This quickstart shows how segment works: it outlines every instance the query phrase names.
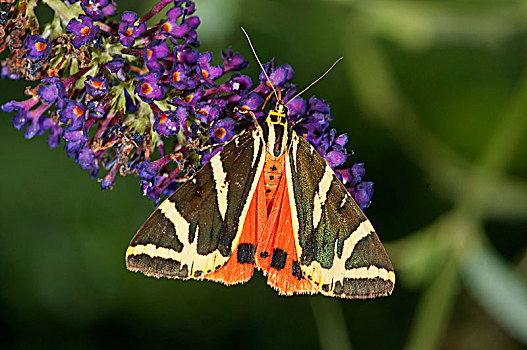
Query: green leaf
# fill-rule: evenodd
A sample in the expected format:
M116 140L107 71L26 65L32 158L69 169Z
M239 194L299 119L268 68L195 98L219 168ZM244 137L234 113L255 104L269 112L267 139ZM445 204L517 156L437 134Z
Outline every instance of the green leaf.
M484 246L468 258L466 260L462 268L462 272L465 283L468 290L480 303L493 318L500 323L503 328L523 343L527 344L527 284L507 263L490 248Z

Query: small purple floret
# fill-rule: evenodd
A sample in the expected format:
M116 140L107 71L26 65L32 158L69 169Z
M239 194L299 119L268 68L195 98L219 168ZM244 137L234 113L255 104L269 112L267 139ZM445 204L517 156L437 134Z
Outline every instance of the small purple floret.
M350 192L356 202L360 207L363 210L369 206L371 202L371 198L373 194L373 182L362 182L355 187L350 189Z
M218 121L213 124L209 131L210 133L210 137L211 143L222 143L230 140L235 134L234 129L237 125L236 121L230 118L225 118Z
M184 64L191 65L197 62L199 56L199 52L196 50L188 48L182 48L180 49L178 48L175 53L177 58L177 62L186 63Z
M150 102L154 100L161 100L164 96L163 86L159 83L160 75L159 73L154 72L146 75L140 80L135 89L135 93L141 97L145 102Z
M176 64L173 68L169 73L170 85L179 90L191 90L196 87L198 82L193 78L197 75L195 71L185 64Z
M123 69L125 64L125 60L121 57L117 56L113 56L111 61L107 63L107 67L110 71L112 73L116 74L117 78L122 81L126 81L126 77L124 72Z
M221 53L221 55L224 61L223 65L225 73L226 72L233 70L240 70L244 68L249 64L239 52L233 53L233 51L230 47L226 51Z
M129 47L134 45L136 39L142 35L146 30L146 24L142 22L136 25L135 24L137 20L137 14L134 12L127 11L122 14L121 19L118 30L119 36L120 41L123 46Z
M256 111L263 105L264 101L264 100L259 94L255 93L251 93L245 96L240 100L239 107L242 110L247 110Z
M72 41L74 47L78 49L89 41L93 40L99 31L99 26L94 26L92 18L85 15L79 15L80 21L74 18L70 20L70 21L66 27L66 31L75 35L74 39Z
M213 156L220 152L223 148L223 146L218 146L220 147L217 147L211 152L206 153L202 155L202 157L200 161L201 166L202 166L208 163Z
M220 115L220 110L218 106L214 106L214 105L203 102L199 104L198 105L196 109L196 118L200 120L203 124L208 124L216 120Z
M187 23L179 24L177 22L179 18L183 14L183 10L179 7L175 7L166 12L168 19L162 26L164 33L176 38L181 38L187 34L192 29Z
M43 83L40 87L38 91L39 96L45 101L49 103L55 102L55 100L64 98L66 94L65 91L64 86L61 80L57 77L45 77L42 82Z
M200 55L198 59L198 63L200 67L200 73L203 81L209 85L215 85L213 80L219 77L223 74L223 67L219 66L210 66L210 62L212 59L212 55L209 51L205 53Z
M169 48L164 41L156 40L151 42L148 46L144 48L144 54L145 62L150 71L161 71L165 69L159 64L158 59L167 57L170 52Z
M102 20L105 16L104 12L103 14L103 9L109 4L108 0L81 0L81 6L87 15L91 17L94 20Z
M66 124L65 131L74 131L78 130L82 127L84 120L84 115L85 111L83 105L72 100L67 100L64 108L59 111L60 119L61 123Z
M79 151L84 145L88 139L88 134L87 136L85 129L81 129L76 131L68 131L64 132L63 137L66 142L65 148L69 157L71 158L75 158Z
M50 134L47 141L50 148L55 148L59 146L61 137L62 137L63 129L56 123L50 118L41 118L40 121L40 128L43 130L50 130Z
M86 79L85 84L86 91L89 95L93 97L97 97L102 96L107 94L109 88L108 85L106 78L99 78L93 77L88 75Z
M31 35L26 38L23 47L26 50L28 50L27 57L33 60L37 60L46 59L50 53L51 47L50 43L48 40L41 37L37 35Z
M136 166L136 170L138 171L138 176L142 179L148 180L152 180L158 173L160 168L158 164L155 162L151 162L147 159L144 160L144 161L140 163Z
M93 168L95 160L95 155L93 151L89 148L84 148L79 151L76 161L81 167L84 171L85 170Z
M157 117L155 122L153 126L153 129L158 132L161 136L169 137L178 133L180 127L180 123L177 117L175 112L171 111L166 113L162 113L159 117Z
M15 81L20 79L20 78L17 74L11 73L8 66L6 65L2 65L1 68L0 73L0 77L3 78L7 78Z

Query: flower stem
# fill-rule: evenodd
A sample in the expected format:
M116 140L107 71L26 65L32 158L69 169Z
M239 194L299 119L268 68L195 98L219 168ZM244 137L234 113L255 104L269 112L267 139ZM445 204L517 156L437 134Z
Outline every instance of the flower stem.
M318 337L320 344L320 348L323 350L351 350L352 346L348 337L346 323L341 306L339 301L326 298L327 297L313 297L309 298L318 332Z
M140 20L140 22L145 22L147 21L158 13L165 8L168 4L173 3L173 0L161 0L143 17Z

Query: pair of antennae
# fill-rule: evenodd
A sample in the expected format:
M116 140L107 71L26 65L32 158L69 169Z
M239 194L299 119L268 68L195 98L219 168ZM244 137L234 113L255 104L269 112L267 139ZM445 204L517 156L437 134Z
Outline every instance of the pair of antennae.
M275 88L265 70L258 57L250 39L249 36L243 27L241 27L241 28L247 39L251 49L269 84L270 84L277 99L278 100L280 100ZM319 81L332 70L335 65L341 60L344 58L340 56L340 58L336 60L328 70L299 93L295 95L292 99L290 99L286 105L290 103L302 94Z

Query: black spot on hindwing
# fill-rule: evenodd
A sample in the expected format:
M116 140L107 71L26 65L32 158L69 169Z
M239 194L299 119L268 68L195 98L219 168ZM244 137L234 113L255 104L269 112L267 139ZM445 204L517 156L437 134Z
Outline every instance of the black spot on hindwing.
M256 249L254 245L249 243L241 243L238 245L237 256L237 261L242 264L254 264L255 260L255 251Z
M297 260L293 260L292 263L292 275L298 278L298 280L301 280L303 277L302 271L299 263Z
M283 269L286 263L287 257L287 252L284 250L278 248L274 248L273 251L272 258L270 266L278 270L279 270Z

